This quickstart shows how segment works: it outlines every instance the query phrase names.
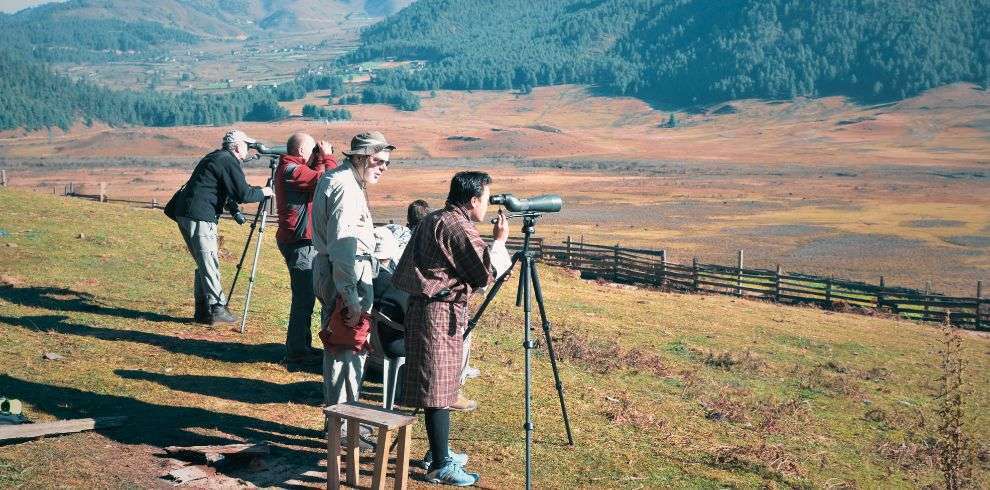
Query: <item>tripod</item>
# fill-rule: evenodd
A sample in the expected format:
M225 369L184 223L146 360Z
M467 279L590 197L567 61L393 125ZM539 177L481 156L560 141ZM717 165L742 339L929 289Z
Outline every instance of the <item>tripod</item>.
M274 198L266 196L260 202L251 225L250 230L239 261L236 267L236 271L227 298L227 307L231 299L245 260L253 235L257 228L258 234L252 267L249 277L249 282L240 324L240 333L244 333L248 310L255 281L256 273L268 215L274 212ZM277 166L277 155L269 155L270 176L265 186L269 187L273 186L275 170Z
M509 217L523 217L523 226L524 240L522 249L514 254L512 262L508 270L499 277L470 321L464 335L465 339L475 327L478 321L504 284L517 262L521 265L516 298L516 307L522 306L524 314L524 398L525 422L523 426L525 433L525 477L527 490L531 488L531 453L533 425L531 415L531 372L530 368L531 350L536 348L536 342L531 339L531 289L535 294L552 369L569 446L574 444L568 414L565 403L563 388L558 369L550 332L551 325L547 318L540 282L534 259L535 253L530 250L530 240L535 228L535 223L542 213L524 212Z

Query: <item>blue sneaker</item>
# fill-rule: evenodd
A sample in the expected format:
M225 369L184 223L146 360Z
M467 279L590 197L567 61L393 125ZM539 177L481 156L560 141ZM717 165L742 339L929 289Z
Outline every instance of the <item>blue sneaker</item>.
M448 458L460 466L465 466L468 461L468 455L465 453L457 453L448 449ZM429 472L433 463L433 459L431 450L428 450L422 460L420 467Z
M467 473L461 465L457 464L449 458L448 458L443 466L426 474L426 479L430 482L458 486L470 486L474 485L479 481L480 477L477 473Z

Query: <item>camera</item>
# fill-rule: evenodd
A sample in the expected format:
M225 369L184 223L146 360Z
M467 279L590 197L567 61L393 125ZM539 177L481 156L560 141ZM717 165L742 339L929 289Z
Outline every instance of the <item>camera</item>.
M518 198L510 194L499 194L490 196L489 203L493 205L500 205L510 212L526 212L543 213L558 212L562 209L563 201L559 195L548 194L529 198Z
M225 208L230 214L234 220L239 226L246 222L246 218L237 202L231 199L228 199L225 205Z
M287 154L287 148L283 146L270 148L263 144L264 143L256 142L254 143L249 143L247 148L255 150L258 153L262 155L273 155L277 156Z

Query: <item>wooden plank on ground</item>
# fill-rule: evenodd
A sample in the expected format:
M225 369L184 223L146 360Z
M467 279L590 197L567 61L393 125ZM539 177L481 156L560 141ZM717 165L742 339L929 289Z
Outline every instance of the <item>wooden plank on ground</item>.
M0 426L0 441L8 440L29 439L51 435L74 433L90 430L122 426L127 417L125 416L118 417L105 417L65 420L47 423L23 424L16 425Z
M183 459L193 459L197 462L204 461L209 464L214 464L228 457L233 458L265 456L271 452L268 443L263 442L261 443L251 443L205 446L192 446L186 447L174 446L170 446L163 448L167 453Z

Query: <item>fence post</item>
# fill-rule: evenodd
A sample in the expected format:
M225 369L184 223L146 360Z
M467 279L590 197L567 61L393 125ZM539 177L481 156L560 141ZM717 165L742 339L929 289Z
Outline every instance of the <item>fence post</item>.
M780 299L781 274L781 267L778 263L776 266L774 280L774 301L779 303Z
M924 293L924 301L925 303L923 308L923 312L924 321L927 321L929 316L930 308L928 303L929 299L929 295L931 294L932 288L932 283L929 279L926 283Z
M157 198L153 198L152 201L152 209L157 209L158 207L158 203Z
M99 202L104 203L102 202L107 202L106 193L106 182L100 182L99 185Z
M885 286L884 276L881 274L879 284L879 290L877 294L877 310L880 310L883 305L883 290Z
M659 284L662 288L666 286L666 250L660 250L660 261L659 280Z
M613 266L613 282L618 282L619 257L619 245L618 243L614 246L613 259L614 257Z
M566 268L573 268L573 265L571 253L572 252L571 247L571 238L569 234L566 239Z
M695 256L692 261L693 290L696 293L699 289L699 279L698 264L698 260Z
M5 187L9 186L8 185L8 181L6 168L2 170L0 170L0 186Z
M744 252L741 248L739 251L738 249L737 264L737 274L736 295L742 297L742 278L743 272L742 272L744 260Z
M976 297L976 304L975 327L978 330L980 330L982 325L981 322L981 314L982 292L982 281L978 280L977 282Z
M829 277L826 282L826 296L825 300L827 305L831 305L832 301L832 279L833 278Z

